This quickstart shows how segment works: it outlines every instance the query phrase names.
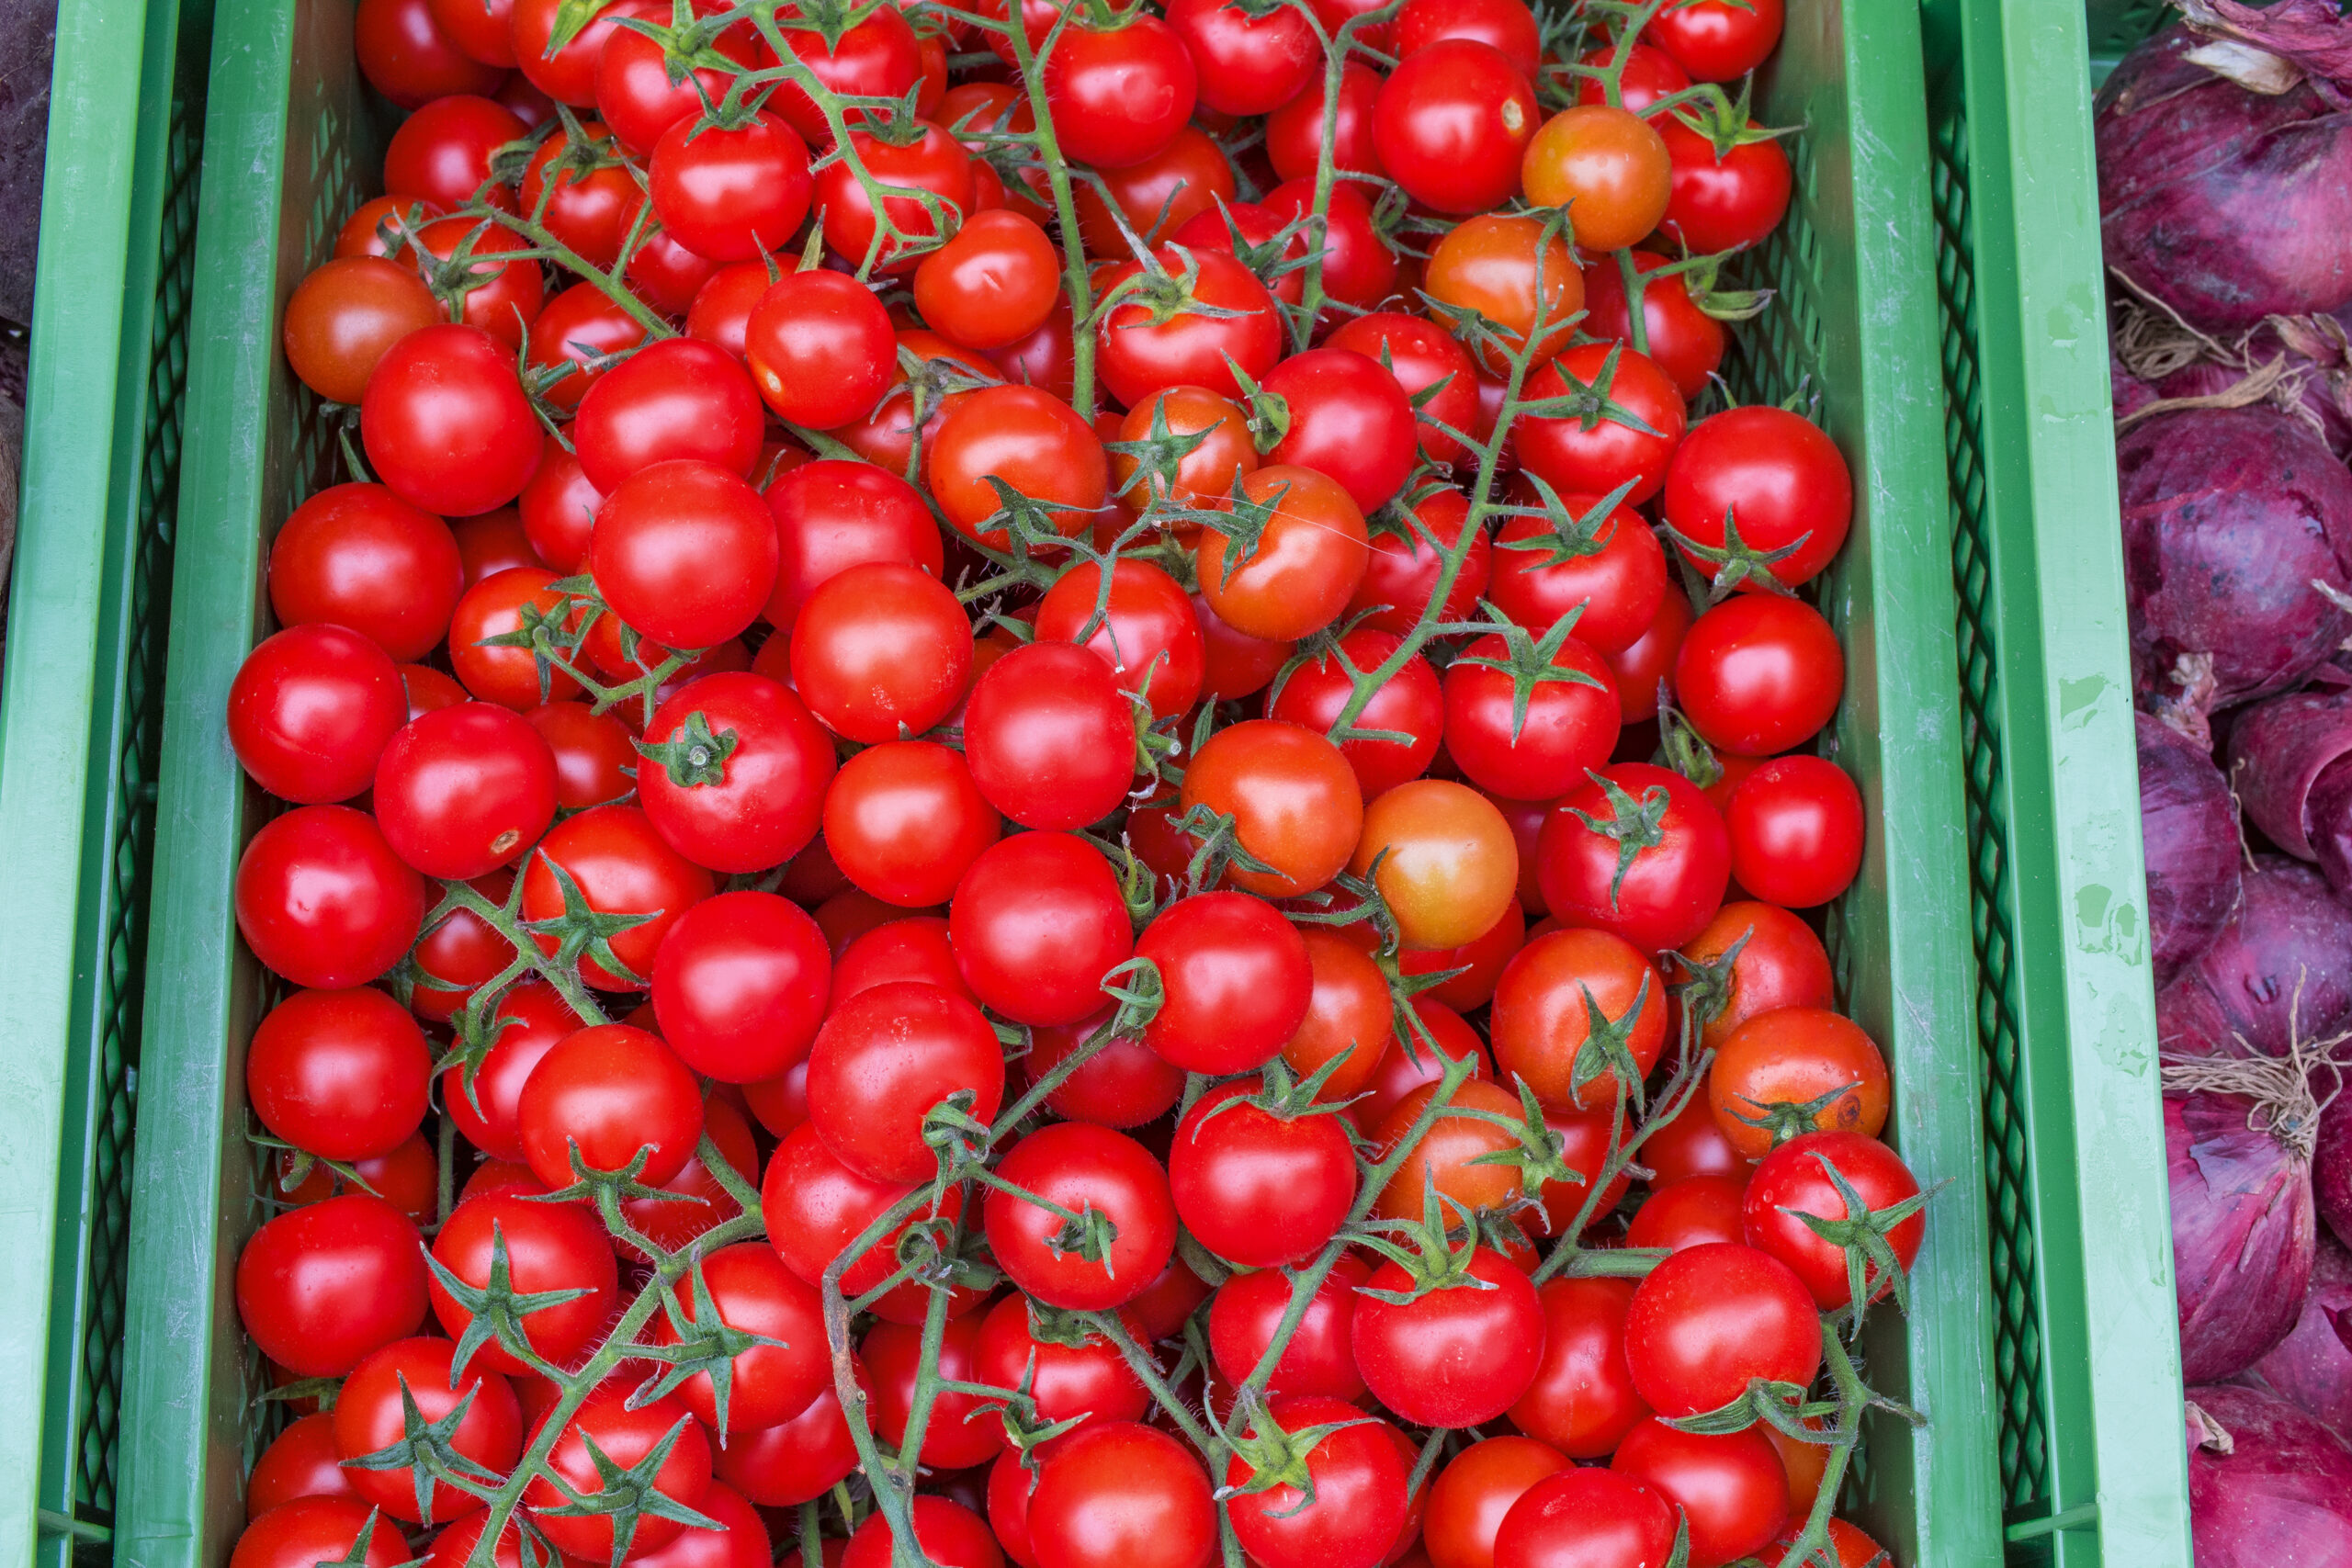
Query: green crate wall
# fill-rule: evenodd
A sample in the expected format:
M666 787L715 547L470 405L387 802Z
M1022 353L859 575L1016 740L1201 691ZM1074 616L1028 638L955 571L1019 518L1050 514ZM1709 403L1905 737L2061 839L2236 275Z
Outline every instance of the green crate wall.
M9 1043L0 1093L0 1179L13 1195L0 1234L14 1284L0 1321L0 1568L105 1562L116 1513L131 1159L170 576L179 477L187 311L193 275L198 146L209 52L209 0L64 0L58 11L31 340L20 513L0 712L0 822L6 825L10 885L0 923L0 1036Z
M1848 637L1850 672L1836 746L1861 784L1873 824L1863 875L1831 930L1852 1011L1887 1047L1896 1088L1889 1134L1927 1180L1948 1182L1930 1216L1908 1322L1883 1314L1865 1348L1872 1377L1929 1416L1922 1430L1874 1416L1868 1461L1848 1493L1850 1510L1907 1563L1982 1564L1998 1556L2001 1525L1976 1057L1969 1051L1973 957L1959 936L1968 919L1950 553L1937 367L1928 147L1917 10L1888 0L1792 0L1787 42L1762 87L1758 111L1774 124L1801 124L1795 219L1757 264L1780 295L1732 376L1752 396L1818 392L1826 423L1857 468L1855 541L1825 583L1823 604ZM239 1526L242 1474L264 1424L259 1370L240 1340L229 1280L236 1251L259 1216L240 1091L243 1046L267 993L235 937L229 902L238 847L264 812L222 743L218 717L237 663L266 624L261 574L266 536L305 493L338 477L313 405L291 381L275 347L278 310L374 173L379 136L352 75L347 9L341 0L220 0L206 148L208 166L238 175L204 185L189 396L213 438L189 455L181 507L195 534L175 581L145 1056L146 1108L133 1214L123 1471L117 1559L128 1568L213 1568Z
M1958 599L1979 1044L1984 1049L1986 1168L1992 1229L2002 1495L2010 1562L2071 1568L2188 1564L2177 1354L2113 450L2084 11L2067 5L1928 0L1926 26L1954 578ZM2134 0L2097 19L2102 43L2139 37L2162 7Z

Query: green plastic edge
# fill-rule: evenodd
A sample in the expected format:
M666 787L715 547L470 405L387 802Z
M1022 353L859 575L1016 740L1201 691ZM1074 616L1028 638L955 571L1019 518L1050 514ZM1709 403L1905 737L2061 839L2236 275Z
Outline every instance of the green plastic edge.
M0 1035L9 1043L0 1066L0 1247L17 1283L0 1324L0 1568L63 1561L74 1538L40 1526L72 1517L78 1419L86 1393L74 1375L92 1242L88 1158L90 1063L104 1021L96 1006L112 897L106 859L123 811L115 761L128 715L122 688L163 192L177 9L138 0L63 0L58 10L27 396L26 432L5 680L0 685L0 819L8 831L10 896L0 908Z
M1820 43L1792 37L1783 47L1834 49L1849 133L1821 147L1847 158L1860 389L1830 389L1833 429L1858 416L1868 433L1856 479L1861 526L1832 592L1842 601L1868 583L1868 617L1840 603L1840 623L1858 628L1849 663L1870 671L1872 685L1850 690L1838 732L1841 751L1862 753L1861 778L1877 831L1862 874L1883 909L1884 952L1858 953L1853 1010L1886 1044L1895 1091L1889 1134L1925 1186L1946 1182L1932 1207L1906 1320L1881 1311L1864 1344L1879 1386L1898 1390L1928 1420L1916 1429L1890 1416L1873 1417L1865 1476L1849 1511L1905 1562L1947 1568L1989 1563L1999 1556L1998 1488L1977 1069L1972 1040L1973 956L1969 947L1954 613L1946 513L1924 79L1917 9L1908 5L1847 0L1841 37Z
M239 1526L248 1391L243 1385L232 1262L251 1224L244 1182L226 1181L226 1162L242 1156L241 1050L255 999L229 919L243 813L242 781L222 730L228 686L256 627L268 464L266 412L286 393L273 324L282 298L279 212L290 159L285 113L293 52L292 7L267 0L223 0L216 20L204 145L195 299L190 319L188 398L202 437L190 440L181 472L180 530L171 615L142 1073L139 1156L134 1180L115 1562L193 1568L222 1562ZM315 25L340 25L348 59L349 8L321 5L309 9Z
M2084 9L2075 6L1968 0L1962 6L1977 277L2015 281L1977 291L1993 596L2003 673L2000 694L2027 1089L2050 1411L2051 1513L2076 1521L2052 1537L2052 1562L2187 1568L2190 1561L2177 1320L2145 897Z
M2150 956L2120 513L2114 474L2114 427L2084 11L1971 1L1971 29L1988 46L1968 56L1970 101L2002 106L2001 179L1980 193L1977 267L2016 276L2016 289L1984 296L1986 400L1996 588L2008 651L2008 784L2020 832L2017 915L2030 1006L2025 1041L2037 1105L2035 1184L2041 1194L2041 1234L2077 1236L2082 1301L2053 1304L2049 1364L2085 1371L2061 1453L2086 1442L2096 1494L2082 1496L2078 1469L2051 1503L2058 1515L2096 1501L2103 1564L2188 1565L2188 1452L2180 1440L2180 1354ZM2057 1541L2061 1564L2086 1561L2068 1532ZM2046 1292L2068 1282L2045 1269Z

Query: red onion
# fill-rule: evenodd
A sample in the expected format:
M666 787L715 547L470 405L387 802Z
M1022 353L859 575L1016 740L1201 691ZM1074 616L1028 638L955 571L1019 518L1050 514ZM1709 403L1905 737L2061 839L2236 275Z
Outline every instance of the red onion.
M2257 1377L2265 1386L2325 1423L2340 1436L2352 1440L2352 1349L2338 1324L2352 1330L2352 1255L2332 1237L2322 1234L2317 1242L2310 1284L2299 1320L2285 1340L2256 1364L2249 1376Z
M2221 931L2239 902L2243 866L2235 810L2228 787L2210 755L2151 716L2141 713L2135 721L2152 949L2158 984L2165 983L2185 964L2199 955Z
M2251 1366L2284 1339L2295 1326L2312 1266L2314 1226L2308 1158L2316 1111L2299 1121L2290 1096L2266 1082L2260 1095L2195 1091L2165 1099L2165 1110L2183 1375L2190 1384L2231 1377ZM2262 1069L2287 1069L2290 1064L2258 1058L2165 1068L2167 1089L2226 1081L2257 1081Z
M2352 256L2342 238L2352 231L2352 120L2326 71L2335 62L2312 57L2321 73L2310 78L2279 53L2292 46L2265 28L2312 19L2328 0L2288 0L2267 16L2252 12L2235 25L2238 39L2218 44L2178 24L2164 28L2124 58L2099 95L2095 120L2106 261L2134 288L2209 333L2245 331L2268 316L2332 311L2352 300ZM2267 70L2277 91L2251 91L2221 72L2245 78Z
M2207 716L2217 708L2292 689L2327 660L2352 628L2352 620L2325 595L2348 590L2344 561L2352 558L2352 476L2306 425L2271 408L2255 407L2164 412L2143 418L2119 437L2118 454L2135 685L2173 726L2199 743L2208 742Z
M2284 1056L2299 1041L2329 1040L2352 1024L2352 907L2335 896L2315 869L2278 854L2262 854L2244 876L2238 908L2216 934L2157 996L2159 1039L2166 1050L2183 1055L2234 1055L2237 1041L2267 1056Z
M2189 1388L2189 1494L2196 1568L2352 1568L2352 1451L2322 1423L2278 1395L2250 1387L2214 1386Z
M2352 1096L2339 1092L2324 1111L2312 1160L2316 1213L2339 1242L2352 1247Z

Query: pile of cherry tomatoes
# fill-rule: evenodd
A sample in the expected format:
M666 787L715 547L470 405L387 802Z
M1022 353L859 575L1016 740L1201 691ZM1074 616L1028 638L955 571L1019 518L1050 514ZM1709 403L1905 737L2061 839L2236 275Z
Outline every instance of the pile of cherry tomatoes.
M1778 0L359 0L355 45L371 87L405 111L368 200L287 305L288 359L342 432L350 474L287 518L268 558L275 622L234 682L227 736L253 781L279 800L237 871L237 924L279 987L244 1060L271 1212L239 1259L236 1300L290 1419L254 1466L234 1568L401 1564L1048 1568L1620 1568L1883 1560L1831 1506L1872 1394L1847 1350L1871 1302L1902 1295L1924 1199L1885 1145L1886 1064L1834 1001L1820 919L1862 863L1862 799L1820 743L1841 698L1844 655L1811 590L1849 527L1847 465L1804 412L1733 403L1718 374L1731 329L1771 302L1724 286L1726 258L1768 239L1791 198L1782 134L1748 118L1747 83L1779 39Z

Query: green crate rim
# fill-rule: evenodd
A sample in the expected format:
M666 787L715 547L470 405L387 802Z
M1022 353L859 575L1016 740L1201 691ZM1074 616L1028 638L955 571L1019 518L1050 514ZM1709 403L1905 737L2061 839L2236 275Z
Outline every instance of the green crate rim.
M2129 46L2164 14L2151 0L2093 0L2091 6L1928 0L1926 13L1956 585L1959 601L1980 1032L1986 1065L1987 1171L1999 1283L1996 1341L2005 1513L2011 1563L2188 1566L2190 1560L2165 1163L2157 1081L2095 169L2089 124L2090 34L2105 51Z
M0 722L0 820L9 825L11 895L0 915L0 1034L9 1041L8 1092L0 1095L0 1175L14 1196L0 1237L15 1265L18 1299L0 1318L0 1407L14 1415L0 1437L0 1567L103 1558L113 1517L132 1126L169 571L195 208L195 118L200 111L210 6L131 0L67 0L58 7L31 335L19 522Z

